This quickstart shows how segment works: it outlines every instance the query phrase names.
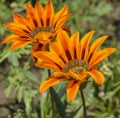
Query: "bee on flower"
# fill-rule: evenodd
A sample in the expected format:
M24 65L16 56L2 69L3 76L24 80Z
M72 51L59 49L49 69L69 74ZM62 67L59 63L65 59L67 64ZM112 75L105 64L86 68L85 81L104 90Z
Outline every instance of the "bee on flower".
M50 51L39 51L32 54L34 55L37 60L36 64L35 65L42 68L47 68L53 70L55 70L54 71L53 75L47 78L40 86L40 93L41 93L45 92L48 88L58 83L63 80L68 81L66 89L67 95L69 101L73 101L77 94L79 88L82 84L87 83L90 76L92 77L95 82L99 85L102 85L104 81L104 76L97 68L98 64L111 54L116 51L116 48L105 48L101 50L98 49L102 43L106 40L108 36L103 36L96 39L91 45L89 44L92 37L95 31L92 31L88 33L80 40L79 39L79 32L76 33L71 36L67 36L69 35L65 32L66 31L60 30L57 35L56 42L51 43L49 46Z

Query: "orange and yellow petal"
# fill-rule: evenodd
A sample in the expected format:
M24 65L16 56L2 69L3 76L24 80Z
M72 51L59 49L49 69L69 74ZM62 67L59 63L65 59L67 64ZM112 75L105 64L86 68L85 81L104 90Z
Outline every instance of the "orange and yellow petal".
M79 37L79 32L74 33L72 36L71 36L69 40L70 40L69 43L69 47L70 53L72 57L73 60L78 58L79 60L80 54L80 50Z
M50 69L56 71L60 71L59 67L56 65L49 63L43 62L43 61L39 59L38 61L37 59L37 63L36 61L35 66L42 68L45 68ZM34 58L35 58L35 57L34 56Z
M98 85L102 85L104 82L104 75L102 74L103 73L95 69L92 70L87 73L95 80L95 81Z
M88 33L81 39L80 45L81 43L81 59L84 59L82 60L87 61L89 50L89 44L92 37L95 32L96 31L92 31Z
M56 23L55 28L55 30L59 29L61 26L62 28L62 26L67 20L71 15L72 14L66 14L66 15L59 19L60 20Z
M67 80L64 78L59 78L52 76L50 77L44 81L43 82L40 86L40 93L44 93L48 88L58 83L63 80Z
M32 42L30 41L17 41L13 42L13 43L10 48L12 50L14 50L22 47Z
M65 59L65 60L67 63L69 59L68 58L65 51L69 50L68 49L68 40L69 38L66 32L62 30L58 32L57 36L56 40L57 39L58 48L59 48L61 56Z
M38 21L35 15L35 10L31 5L27 3L26 6L26 14L27 20L29 23L29 24L33 30L37 27L38 27Z
M54 16L54 10L53 5L51 1L52 0L49 0L45 8L47 11L46 16L47 20L46 18L47 26L51 27L53 23L54 18L53 20Z
M42 17L42 14L44 9L40 2L37 1L35 5L35 11L39 12L38 13L39 19L43 18Z
M91 61L90 59L89 65L89 69L95 68L97 65L107 57L112 54L112 53L116 51L116 48L106 48L100 51L96 52L96 55L95 53L93 57Z
M60 55L60 51L58 47L58 44L55 42L54 42L50 44L49 47L51 53L56 53L54 54Z
M13 14L14 22L12 23L18 23L24 25L29 29L27 30L32 30L28 22L26 21L28 20L21 15L17 14Z
M55 28L56 24L59 20L61 18L68 13L68 6L66 4L62 9L55 14L54 21L54 26Z
M45 62L49 62L47 63L53 64L59 67L60 69L64 67L64 65L63 61L58 57L59 56L46 51L41 51L43 52L40 51L35 53L34 52L34 56L39 59L39 58L43 60Z
M70 80L67 85L67 96L69 101L72 102L75 98L78 92L80 84L80 81L78 81Z
M19 36L15 34L13 34L9 36L4 39L1 43L4 44L9 42L13 42L19 39Z
M91 44L89 54L88 63L90 61L92 57L96 52L100 46L108 37L109 36L103 36L98 38Z

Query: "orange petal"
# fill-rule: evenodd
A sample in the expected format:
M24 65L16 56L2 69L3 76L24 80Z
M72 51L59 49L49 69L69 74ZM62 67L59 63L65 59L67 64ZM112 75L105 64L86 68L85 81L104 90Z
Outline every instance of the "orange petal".
M59 22L56 22L55 30L56 28L56 30L60 28L61 26L62 28L62 26L67 20L71 15L72 14L67 14L65 15L61 18L57 21Z
M65 66L64 65L63 61L58 57L59 56L46 51L40 51L35 53L34 52L34 56L39 59L39 58L43 60L45 62L46 62L56 65L61 68Z
M66 14L68 13L68 6L66 4L62 9L55 14L55 17L54 22L56 26L57 21Z
M15 22L11 23L8 23L10 24L6 27L11 30L14 29L19 29L23 31L24 33L25 34L29 36L29 33L30 31L25 24L17 23L13 23Z
M90 69L95 68L97 65L107 57L112 54L112 53L116 51L116 48L106 48L102 50L97 52L96 53L93 57L91 61L90 59L89 68Z
M65 80L65 78L59 78L52 76L50 77L43 82L40 86L40 93L41 93L45 92L48 88L58 83L62 80Z
M32 17L30 18L35 19L34 11L35 11L33 7L28 3L26 3L26 12L27 14L25 15Z
M67 32L68 35L71 36L71 31L69 26L62 26L61 29Z
M46 52L44 51L43 50L41 54L41 51L36 51L38 52L33 52L33 56L37 58L39 60L40 59L44 61L45 62L49 63L50 64L54 64L52 60L50 58L43 55L42 54L42 53Z
M46 17L47 13L47 10L45 8L42 15L42 18L43 22L45 28L47 25L46 20L47 22L47 15Z
M80 59L80 44L79 44L79 32L76 33L74 34L70 37L71 42L70 42L70 47L69 48L70 50L71 50L70 52L72 52L71 55L74 56L74 59ZM73 49L70 49L70 47L73 47ZM72 50L74 51L72 52ZM72 54L73 53L73 54Z
M46 23L47 21L47 26L50 26L51 27L53 22L54 14L54 10L53 5L51 1L52 0L49 0L47 4L46 5L45 9L47 10L47 16Z
M56 71L60 71L60 69L54 64L47 63L42 61L43 60L37 60L37 63L36 61L35 66L42 68L52 69L52 70Z
M94 69L94 70L89 71L88 73L95 81L98 85L102 85L104 82L104 75L99 71Z
M9 26L7 26L8 29L12 31L18 35L23 35L21 36L26 35L24 36L29 36L29 31L25 32L24 29L23 29L19 27L17 27L18 25L14 24L10 25L9 23ZM20 25L22 24L18 24Z
M34 22L35 18L34 13L35 11L33 7L28 3L26 3L26 16L29 23L33 30L34 28L35 30L35 23Z
M25 23L26 19L21 15L17 14L13 14L14 22L17 23L25 24L26 22Z
M66 52L64 51L69 51L68 47L69 37L65 31L61 30L60 30L57 35L57 41L58 47L60 51L61 56L67 61L68 61L68 59L66 55Z
M37 1L35 5L35 8L37 12L38 10L38 14L41 20L43 11L44 10L41 4L39 4L41 3Z
M50 44L49 49L50 47L50 52L59 56L59 57L63 62L64 63L68 62L67 61L66 59L65 61L64 54L66 58L67 58L65 54L65 52L63 52L61 53L58 47L58 46L57 42L54 42Z
M32 29L28 21L22 16L18 14L14 14L13 17L14 17L14 21L15 23L19 23L25 25L27 29L27 30L31 31Z
M104 36L100 37L93 42L90 47L89 58L88 60L90 60L95 52L96 52L101 44L106 40L108 36Z
M59 40L56 40L60 43L64 50L68 50L68 46L69 36L67 34L64 30L62 30L58 32L57 39Z
M67 88L67 96L69 101L72 102L75 98L77 94L80 84L80 81L76 82L73 80L72 80L68 83Z
M92 31L88 33L82 38L80 44L81 42L81 59L85 59L83 60L86 61L88 56L89 44L90 41L92 37L95 32L96 31Z
M32 53L39 51L43 51L46 50L46 45L44 45L40 43L36 42L36 44L35 42L32 48Z
M10 42L13 42L19 39L20 37L17 35L13 34L7 37L1 42L2 44Z
M58 46L56 42L54 42L50 44L49 49L50 47L50 52L54 53L59 55L60 53Z
M16 41L11 45L10 49L13 50L20 48L32 42L30 41Z
M39 19L42 19L43 9L42 5L37 1L35 5L35 13L36 19L38 23L38 26L41 27L42 27L41 20Z

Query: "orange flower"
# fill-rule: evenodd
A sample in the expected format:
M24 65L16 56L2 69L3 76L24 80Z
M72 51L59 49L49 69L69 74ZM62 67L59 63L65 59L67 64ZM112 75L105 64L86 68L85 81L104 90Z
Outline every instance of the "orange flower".
M16 14L13 15L14 19L14 21L5 24L9 30L10 30L15 33L5 38L2 42L3 43L13 42L12 43L11 50L13 50L21 47L32 42L34 42L34 45L33 50L42 49L44 50L47 43L51 42L52 39L54 39L59 29L60 31L61 27L62 29L67 31L69 34L69 27L65 26L63 26L64 24L70 16L72 14L68 13L68 6L66 5L58 12L55 15L53 5L51 1L52 0L48 0L48 2L44 8L43 7L38 1L35 5L35 7L33 7L29 4L27 2L26 7L26 18L23 17L23 16Z
M51 43L49 47L50 49L50 51L41 51L34 53L34 55L37 59L36 66L44 68L46 68L54 70L54 72L52 76L47 78L41 85L40 88L40 93L43 93L47 89L52 86L58 83L63 80L68 80L67 89L66 88L67 94L67 98L68 96L69 101L71 101L75 98L79 88L81 84L86 82L88 81L88 77L91 76L95 81L98 85L102 85L104 81L104 75L98 70L96 68L101 61L103 61L103 60L117 50L114 48L106 48L102 50L98 50L99 46L107 39L107 36L103 36L97 39L90 45L89 44L90 41L94 33L94 31L92 31L88 33L79 41L79 34L78 32L69 37L66 32L61 30L58 34L56 40L57 38L57 42Z

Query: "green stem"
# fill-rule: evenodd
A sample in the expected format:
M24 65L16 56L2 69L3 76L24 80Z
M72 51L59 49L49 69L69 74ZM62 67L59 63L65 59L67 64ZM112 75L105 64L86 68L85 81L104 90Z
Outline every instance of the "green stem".
M80 89L81 97L83 106L84 118L87 118L86 106L84 96L83 91L84 90Z
M55 118L55 114L54 101L53 103L54 99L52 92L52 89L54 88L50 87L50 94L51 98L52 110L52 118ZM51 74L50 69L48 69L48 75L50 78Z

